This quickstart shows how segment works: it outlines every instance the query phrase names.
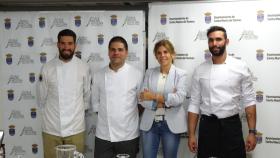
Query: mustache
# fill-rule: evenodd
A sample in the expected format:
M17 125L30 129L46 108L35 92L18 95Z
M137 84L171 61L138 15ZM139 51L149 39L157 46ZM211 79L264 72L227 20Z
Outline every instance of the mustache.
M62 52L67 51L71 52L73 50L69 49L63 49L60 51L64 51Z
M222 48L218 46L213 46L215 47L211 47L211 49L217 49L215 48L220 49Z

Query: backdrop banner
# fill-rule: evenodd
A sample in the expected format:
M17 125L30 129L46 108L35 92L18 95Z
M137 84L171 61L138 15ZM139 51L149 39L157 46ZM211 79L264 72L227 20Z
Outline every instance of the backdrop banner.
M76 32L77 36L77 44L76 55L81 57L82 60L90 64L93 72L108 64L108 42L114 36L122 36L127 40L129 47L129 53L127 61L137 67L144 72L145 68L145 16L143 11L46 11L42 12L0 12L0 83L1 87L0 92L0 128L5 130L6 158L43 158L43 152L41 130L41 117L40 110L36 101L36 83L39 79L41 66L56 56L58 52L56 44L58 31L68 28ZM87 122L86 157L93 157L93 146L96 123L96 116L89 109L86 115Z
M155 43L161 39L169 39L174 45L177 53L175 63L175 65L184 69L188 72L188 89L190 89L191 83L191 78L194 68L207 59L212 56L208 49L208 43L206 34L207 30L210 26L216 25L225 27L227 31L229 40L229 44L227 48L228 55L244 60L248 65L252 72L256 91L257 109L257 146L254 152L247 153L247 157L260 158L275 158L280 156L280 126L276 125L280 122L280 115L276 112L280 110L280 90L279 85L280 75L275 71L280 65L280 47L277 41L280 36L280 13L278 5L278 1L261 0L257 1L252 0L244 1L214 1L153 3L149 5L148 52L148 67L153 67L158 65L153 54L153 48ZM179 150L179 157L194 157L187 148L186 139L183 135ZM246 117L243 110L240 115L243 123L244 138L246 138L248 131ZM187 108L190 91L188 91L188 95L186 103ZM160 151L158 156L163 157Z

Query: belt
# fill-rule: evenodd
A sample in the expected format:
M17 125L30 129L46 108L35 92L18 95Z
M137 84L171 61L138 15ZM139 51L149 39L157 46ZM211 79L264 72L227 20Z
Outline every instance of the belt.
M232 116L224 118L218 118L216 115L212 114L210 116L202 114L201 117L202 118L208 120L233 120L239 118L239 114L236 114Z
M157 122L164 121L165 120L164 115L155 115L154 121Z

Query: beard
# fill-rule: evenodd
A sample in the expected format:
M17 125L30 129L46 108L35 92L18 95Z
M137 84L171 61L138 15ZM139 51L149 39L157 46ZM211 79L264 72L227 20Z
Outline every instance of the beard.
M226 49L226 45L224 45L219 47L213 46L214 47L209 47L209 51L211 52L212 56L222 56L224 53ZM218 50L215 50L216 49Z
M74 54L74 51L70 50L69 50L61 49L63 50L59 50L59 57L62 59L67 61L72 59ZM69 53L65 53L65 51L71 52Z

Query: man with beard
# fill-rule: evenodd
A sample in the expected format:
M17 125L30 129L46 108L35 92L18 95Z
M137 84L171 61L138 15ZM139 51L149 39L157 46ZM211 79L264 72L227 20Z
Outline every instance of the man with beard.
M62 144L74 144L79 152L84 152L85 111L89 107L90 99L90 86L91 78L89 66L81 60L74 56L74 52L76 47L76 35L72 30L66 29L59 32L57 45L59 53L58 56L47 63L42 67L40 82L38 84L38 99L42 112L42 118L43 122L42 124L44 152L44 158L56 158L55 147Z
M226 46L229 42L226 31L223 27L213 26L207 30L208 43L209 49L212 55L211 59L206 61L197 67L193 75L190 104L188 110L188 130L189 134L188 145L191 152L197 152L197 158L204 158L215 157L220 158L246 158L246 152L252 151L256 145L256 111L255 94L253 87L251 72L245 63L227 55ZM246 143L244 143L240 118L239 117L239 113L242 109L243 105L245 109L249 131L246 139ZM201 114L199 126L198 138L198 142L197 144L195 133L199 115Z

